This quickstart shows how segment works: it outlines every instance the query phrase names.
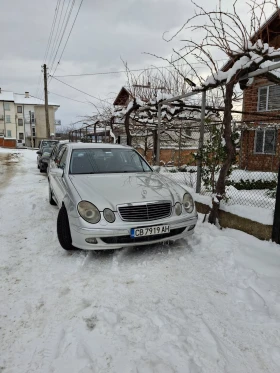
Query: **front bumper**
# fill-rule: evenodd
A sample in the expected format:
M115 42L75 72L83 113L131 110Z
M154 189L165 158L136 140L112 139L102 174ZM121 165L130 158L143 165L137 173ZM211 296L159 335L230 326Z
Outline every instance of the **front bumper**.
M80 227L70 223L70 226L73 246L81 249L90 250L96 250L117 249L126 247L130 247L146 245L167 241L171 241L186 237L194 232L194 228L197 222L197 215L193 216L189 216L185 215L180 217L158 220L146 223L125 223L122 228L120 225L113 228L105 228L101 227L95 228L88 228ZM130 238L130 232L132 228L164 225L166 224L170 225L170 234L167 234L148 236L137 238ZM87 243L85 240L89 238L96 238L96 243L94 244Z

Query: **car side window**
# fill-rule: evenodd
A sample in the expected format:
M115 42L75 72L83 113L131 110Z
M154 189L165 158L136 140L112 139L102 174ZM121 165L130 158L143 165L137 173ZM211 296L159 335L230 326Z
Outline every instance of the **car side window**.
M58 167L63 169L65 168L67 155L68 153L66 148L63 148L63 152L58 164Z
M65 152L65 147L63 147L63 149L62 147L55 158L55 162L58 168L59 166L60 168L60 162L64 152Z
M52 160L55 156L57 150L57 146L55 146L52 151L50 158L52 158Z

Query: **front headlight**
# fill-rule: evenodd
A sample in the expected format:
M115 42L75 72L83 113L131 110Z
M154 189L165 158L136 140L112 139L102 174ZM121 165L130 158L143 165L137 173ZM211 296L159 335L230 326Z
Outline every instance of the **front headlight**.
M80 203L79 201L77 208L80 215L84 220L90 223L95 224L99 222L101 218L101 216L99 210L91 203L87 201L81 201Z
M183 205L185 209L186 212L191 213L194 209L194 202L192 197L188 192L186 193L185 194L183 198Z

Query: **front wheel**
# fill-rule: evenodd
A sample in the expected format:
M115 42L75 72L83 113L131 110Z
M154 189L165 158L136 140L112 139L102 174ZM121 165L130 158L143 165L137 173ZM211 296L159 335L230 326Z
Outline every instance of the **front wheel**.
M66 209L64 205L60 208L57 220L57 233L59 242L63 249L67 250L71 250L75 249L72 245L72 241L70 229L69 224L68 215Z

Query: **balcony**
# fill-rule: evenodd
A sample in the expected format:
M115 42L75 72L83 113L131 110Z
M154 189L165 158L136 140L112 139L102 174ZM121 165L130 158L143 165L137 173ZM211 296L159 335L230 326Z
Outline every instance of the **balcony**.
M61 120L55 119L55 125L61 125Z
M4 121L4 115L0 114L0 121Z

